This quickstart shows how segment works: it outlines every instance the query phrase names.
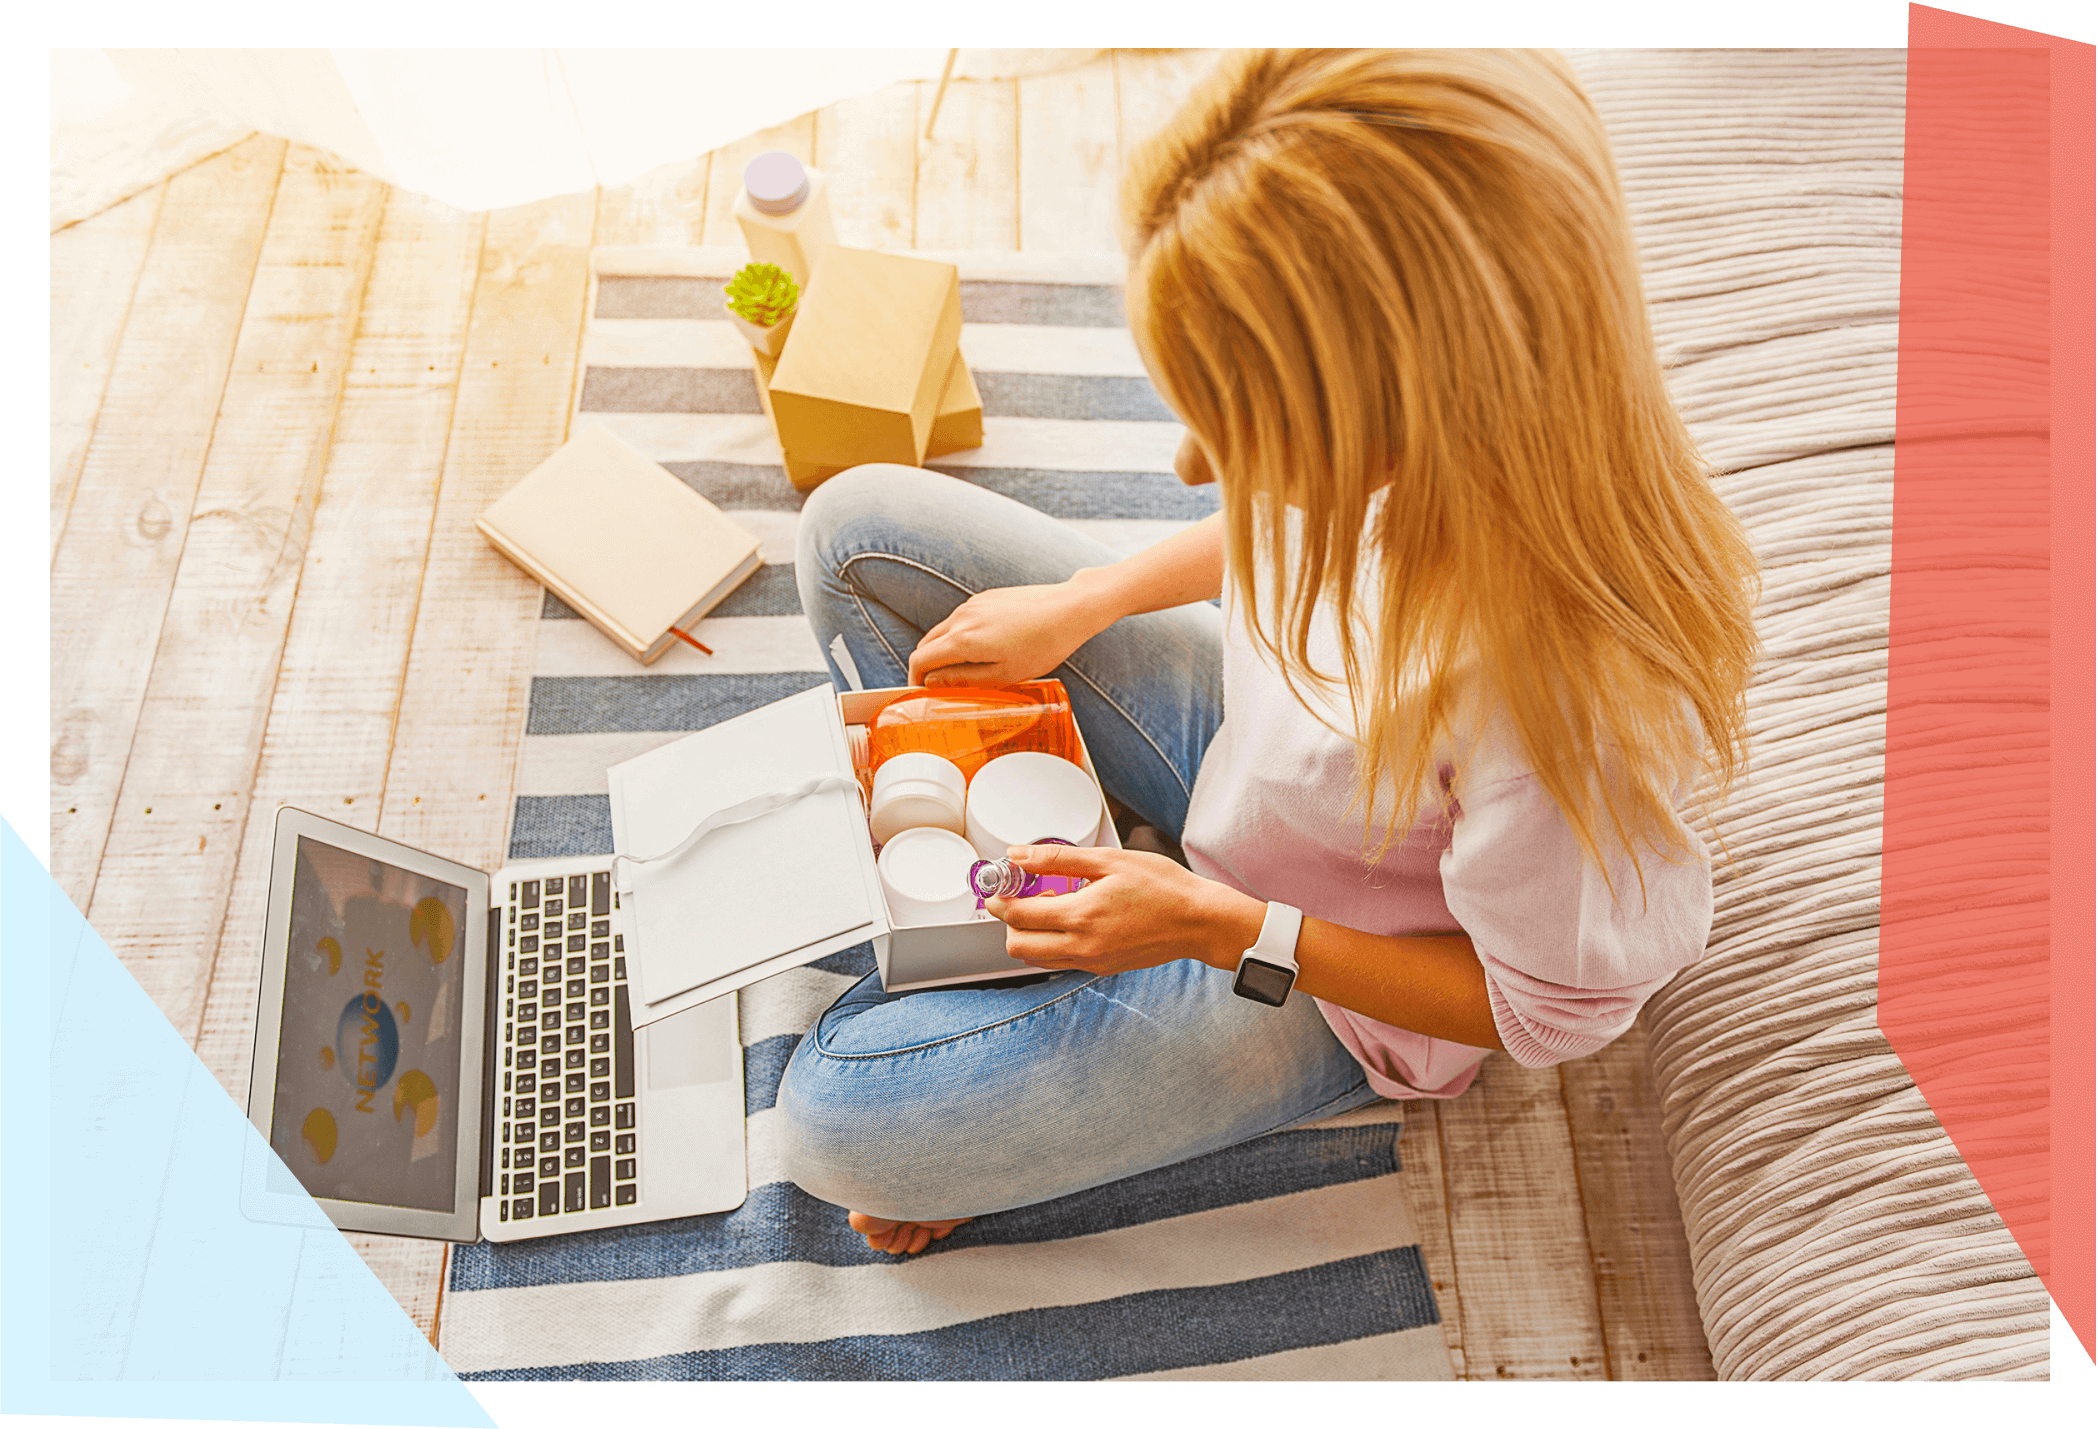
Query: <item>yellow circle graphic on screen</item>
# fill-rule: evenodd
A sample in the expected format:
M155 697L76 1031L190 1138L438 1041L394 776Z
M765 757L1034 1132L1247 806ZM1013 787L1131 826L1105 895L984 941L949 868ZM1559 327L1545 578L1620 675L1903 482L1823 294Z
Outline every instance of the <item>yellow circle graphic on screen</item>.
M397 1121L401 1118L403 1111L412 1106L414 1110L415 1136L420 1137L429 1134L436 1126L439 1110L439 1095L431 1079L419 1070L410 1070L403 1075L396 1088L393 1100L393 1112Z
M318 951L326 956L328 964L328 972L333 975L339 972L341 963L341 950L338 941L332 937L323 937L318 944Z
M337 1145L337 1129L333 1117L327 1110L317 1108L309 1113L302 1126L301 1137L318 1163L324 1164L330 1160Z
M401 1022L405 1025L410 1021L410 1005L404 1001L395 1003L395 1010Z
M447 959L452 951L456 930L452 912L438 897L426 897L418 902L410 914L409 929L411 942L424 948L429 954L434 964L440 964Z
M319 1049L319 1056L321 1064L324 1069L333 1067L335 1060L335 1056L333 1048L323 1043Z

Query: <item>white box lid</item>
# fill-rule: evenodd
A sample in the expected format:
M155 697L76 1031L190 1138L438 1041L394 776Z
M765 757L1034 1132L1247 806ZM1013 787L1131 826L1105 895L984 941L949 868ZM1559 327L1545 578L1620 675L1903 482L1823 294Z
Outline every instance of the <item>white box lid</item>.
M632 884L620 909L635 1025L643 1025L890 932L857 785L812 793L769 813L714 830L681 855L658 864L616 864L615 878ZM673 849L706 817L745 800L788 792L824 775L854 776L836 694L823 685L746 713L612 767L608 772L615 851L641 859Z

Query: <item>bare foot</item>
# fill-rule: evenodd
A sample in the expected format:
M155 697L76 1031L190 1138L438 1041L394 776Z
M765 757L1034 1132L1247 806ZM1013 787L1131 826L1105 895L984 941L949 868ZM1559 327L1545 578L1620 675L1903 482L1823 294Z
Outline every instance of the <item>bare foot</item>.
M915 1254L925 1249L932 1240L943 1239L954 1229L973 1218L917 1222L890 1220L859 1212L848 1212L848 1222L852 1229L865 1237L871 1248L894 1255Z

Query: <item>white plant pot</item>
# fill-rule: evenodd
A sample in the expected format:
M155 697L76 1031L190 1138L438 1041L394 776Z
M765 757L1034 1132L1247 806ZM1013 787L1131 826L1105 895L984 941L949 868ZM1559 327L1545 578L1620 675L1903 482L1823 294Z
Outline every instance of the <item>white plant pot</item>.
M726 315L754 350L774 358L780 356L795 315L793 311L771 327L762 327L741 317L724 301L724 310Z

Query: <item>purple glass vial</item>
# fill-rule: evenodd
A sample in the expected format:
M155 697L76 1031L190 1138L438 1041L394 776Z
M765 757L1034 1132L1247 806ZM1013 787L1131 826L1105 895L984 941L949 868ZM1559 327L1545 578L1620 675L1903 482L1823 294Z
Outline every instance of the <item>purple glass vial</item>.
M994 897L1026 897L1076 892L1088 885L1089 879L1076 876L1034 873L1003 857L995 860L979 860L971 866L970 884L977 897L977 905L981 910L985 900ZM1069 845L1065 840L1043 840L1043 842Z

